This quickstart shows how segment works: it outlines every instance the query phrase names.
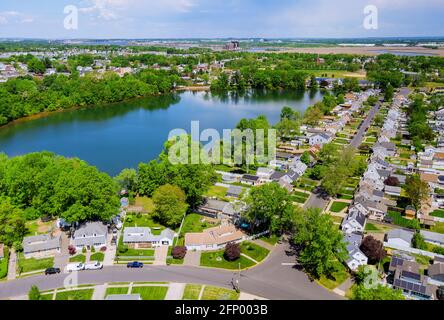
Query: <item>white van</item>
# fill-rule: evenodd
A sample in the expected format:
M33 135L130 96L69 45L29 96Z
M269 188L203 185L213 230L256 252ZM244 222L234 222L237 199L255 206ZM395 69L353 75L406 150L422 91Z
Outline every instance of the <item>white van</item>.
M66 269L67 269L68 272L76 271L80 271L85 269L85 265L82 263L70 263L72 264L68 264Z
M86 263L84 266L84 269L87 270L98 270L103 268L103 264L97 261L95 262Z

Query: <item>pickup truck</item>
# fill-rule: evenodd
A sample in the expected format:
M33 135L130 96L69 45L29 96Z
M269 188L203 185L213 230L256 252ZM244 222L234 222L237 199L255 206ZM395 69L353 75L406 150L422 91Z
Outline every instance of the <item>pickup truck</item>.
M85 269L85 265L82 263L70 263L72 264L68 264L66 269L67 269L68 272L76 271L80 271Z
M103 268L103 264L97 261L95 262L87 263L84 265L84 269L87 270L98 270Z

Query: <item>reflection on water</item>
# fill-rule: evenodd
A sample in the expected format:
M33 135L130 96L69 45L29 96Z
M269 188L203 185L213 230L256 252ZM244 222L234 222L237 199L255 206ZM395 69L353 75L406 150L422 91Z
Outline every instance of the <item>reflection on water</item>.
M234 128L241 118L249 118L264 114L272 124L278 121L281 108L286 105L302 112L309 106L322 98L321 92L267 91L250 90L242 93L228 93L217 95L206 92L187 92L135 100L128 102L51 114L47 117L8 126L0 129L0 150L12 156L37 151L48 150L62 155L79 157L113 175L126 167L137 167L138 163L148 161L156 157L161 151L171 129L182 128L190 132L190 122L199 119L201 131L207 128L214 128L220 131L226 128Z

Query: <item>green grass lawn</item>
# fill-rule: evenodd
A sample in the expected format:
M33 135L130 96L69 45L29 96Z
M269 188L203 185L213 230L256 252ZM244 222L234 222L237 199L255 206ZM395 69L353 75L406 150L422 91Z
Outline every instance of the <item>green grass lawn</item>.
M333 273L331 277L327 277L323 275L317 280L318 283L327 288L331 290L337 287L345 281L349 276L345 268L341 266L340 270L336 272Z
M132 294L140 294L142 300L164 300L168 290L168 286L147 286L145 287L133 287L131 293Z
M110 295L119 294L127 294L128 292L129 287L110 287L106 289L106 296Z
M90 261L97 261L102 262L104 259L105 254L101 252L97 252L93 254L90 257Z
M220 186L216 186L214 185L209 188L209 189L205 194L205 196L210 197L215 197L222 200L225 199L226 193L228 189L228 188Z
M407 219L403 217L401 213L395 211L391 211L389 210L387 214L387 215L393 219L393 223L402 227L408 228L412 228L412 220Z
M272 236L263 236L259 238L259 239L272 245L274 245L279 241L280 237L281 236L274 235L270 235Z
M144 212L145 211L150 213L154 211L154 204L151 198L147 197L136 197L135 200L135 206L140 206L144 208Z
M81 290L74 290L62 292L56 294L56 300L91 300L94 290L95 289L85 289Z
M203 230L218 225L215 223L209 222L208 219L203 216L196 213L191 213L186 216L182 227L181 234L184 234L192 232L195 233L202 232Z
M431 231L444 234L444 223L440 222L436 222L435 224L436 225L431 227Z
M367 223L365 227L365 230L368 231L380 231L380 229L378 227L371 223Z
M124 227L149 227L151 228L151 232L155 235L160 235L161 231L166 227L158 223L153 220L150 214L128 214L126 217Z
M201 300L238 300L239 298L239 293L238 293L234 290L232 290L210 286L206 286L204 289Z
M202 285L190 284L186 284L183 295L182 299L185 300L198 300Z
M258 245L254 243L246 241L245 241L241 243L241 253L242 253L250 257L259 262L266 258L266 257L269 253L269 250Z
M436 217L444 218L444 210L436 210L431 213L429 214Z
M86 256L83 254L80 254L70 257L69 262L78 262L85 263L86 259Z
M52 300L53 294L51 293L47 294L41 294L40 299L41 300Z
M218 250L220 251L208 252L202 252L201 256L200 265L202 266L220 268L231 269L235 270L239 268L239 263L241 269L243 269L252 266L256 264L248 258L242 256L238 259L234 261L227 261L224 257L224 250Z
M349 204L347 203L335 201L336 202L333 202L330 208L330 211L335 212L340 212L345 208L349 206Z
M122 253L118 251L117 254L120 257L154 257L154 254L155 250L153 249L133 249L129 248L126 252Z
M20 273L25 273L33 271L42 270L47 269L45 268L53 267L54 262L54 258L50 257L50 258L37 259L33 258L25 259L23 253L19 253L19 261L18 265Z
M4 253L4 258L0 260L0 279L2 279L6 277L8 273L9 254L9 249L6 247L4 247L4 250L3 255Z
M304 204L307 200L308 198L296 196L297 195L291 195L291 199L292 201L300 204Z

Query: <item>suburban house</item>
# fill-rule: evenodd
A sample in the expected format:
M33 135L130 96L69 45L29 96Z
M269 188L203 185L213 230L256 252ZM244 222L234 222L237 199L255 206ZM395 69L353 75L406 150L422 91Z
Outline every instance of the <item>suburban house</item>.
M24 238L22 243L23 251L25 258L42 258L46 257L53 256L61 250L61 236L53 236L49 234L41 234L43 235L30 236Z
M108 230L107 226L100 222L87 222L79 227L74 233L72 240L73 245L79 250L81 250L85 247L87 249L91 249L93 246L96 250L107 245L107 236Z
M341 228L345 234L354 233L352 232L362 233L364 230L366 222L366 216L354 208L350 208L348 215L345 217L341 225Z
M424 242L425 241L434 245L444 247L444 234L433 232L428 231L424 230L421 230L420 233L424 238Z
M128 247L137 249L141 248L145 248L163 246L172 246L175 233L171 229L167 228L161 231L159 235L154 235L149 227L125 227L123 234L123 243L129 246Z
M301 176L304 174L308 167L306 164L299 160L295 160L291 162L289 166L290 169L295 172L300 176Z
M319 132L321 133L317 133L309 137L309 145L312 146L317 145L321 145L321 146L328 143L332 141L332 136L325 132Z
M243 191L243 188L239 186L231 185L230 185L227 191L226 196L228 197L239 198Z
M185 233L185 245L188 250L196 250L200 251L207 250L216 250L224 247L227 243L232 242L239 242L245 239L246 235L242 231L237 229L233 224L227 224L203 230L201 233Z
M397 256L393 256L389 266L389 272L393 277L393 288L397 289L401 289L406 296L413 299L435 299L436 287L428 283L428 277L421 274L420 271L420 266L417 262L405 260Z
M359 248L362 241L362 234L356 233L345 234L345 239L344 239L347 244L346 248L348 253L348 258L346 261L347 266L353 271L357 270L360 265L367 265L368 259L362 252Z
M262 167L261 167L257 169L256 174L260 179L265 180L270 180L271 175L274 173L274 170L270 168Z
M204 203L197 208L197 213L213 218L220 219L225 217L230 218L235 218L240 214L235 209L233 205L229 202L212 199L207 198Z
M444 283L444 263L433 263L428 269L428 276L434 280L437 281Z
M256 186L260 184L260 179L258 176L245 174L245 175L242 176L240 180L241 183L246 184L252 186Z
M402 229L393 229L391 230L386 233L385 238L386 245L390 247L390 245L405 247L410 247L414 232L408 230Z

